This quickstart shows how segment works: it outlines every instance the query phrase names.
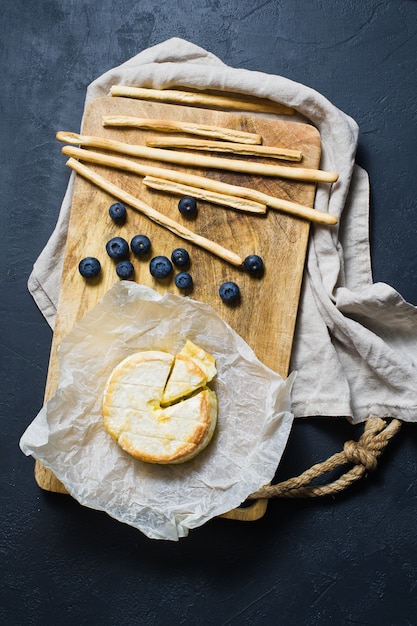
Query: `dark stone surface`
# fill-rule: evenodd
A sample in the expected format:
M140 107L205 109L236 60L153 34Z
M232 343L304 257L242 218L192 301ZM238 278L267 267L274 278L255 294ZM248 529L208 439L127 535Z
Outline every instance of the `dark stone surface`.
M296 624L309 625L346 624L403 625L417 624L417 556L416 552L417 474L417 439L415 426L406 424L382 458L377 471L335 499L271 502L264 519L250 524L215 519L177 543L155 542L99 513L81 507L69 497L40 492L33 480L33 462L18 450L18 439L42 405L51 333L27 291L26 280L55 223L69 176L54 132L79 127L86 87L97 76L147 47L178 35L210 50L230 65L283 75L317 89L357 121L361 129L358 161L369 171L371 182L371 236L374 279L392 284L410 303L417 304L416 266L417 214L416 140L417 4L414 0L332 0L263 1L174 0L165 2L114 0L40 0L3 0L1 4L1 242L1 314L2 318L0 500L0 623L38 625L95 624L111 625L208 624ZM345 440L357 437L361 431L340 420L297 422L277 476L287 478L341 449Z

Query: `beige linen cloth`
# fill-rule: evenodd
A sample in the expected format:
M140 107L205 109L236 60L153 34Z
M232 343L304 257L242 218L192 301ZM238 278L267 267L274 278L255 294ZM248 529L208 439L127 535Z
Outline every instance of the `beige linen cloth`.
M186 88L218 90L267 98L293 107L320 130L322 142L322 169L339 172L339 181L331 187L318 186L315 207L339 217L339 225L331 228L313 224L312 228L290 370L298 372L292 395L292 410L295 417L316 416L344 416L355 423L374 417L393 417L407 421L417 421L417 310L388 285L372 282L368 234L369 186L367 173L354 163L358 134L357 124L316 91L283 77L228 66L208 51L179 38L173 38L146 50L96 79L87 89L86 104L92 99L109 94L111 85L120 84L153 88ZM35 264L27 286L50 326L54 326L74 178L72 174L55 229Z

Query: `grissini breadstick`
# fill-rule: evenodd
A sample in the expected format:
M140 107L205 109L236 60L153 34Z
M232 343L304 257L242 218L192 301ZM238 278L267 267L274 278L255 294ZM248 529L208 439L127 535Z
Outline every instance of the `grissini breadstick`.
M270 208L277 209L301 218L327 225L334 225L338 221L335 216L289 201L271 196L257 190L230 184L210 179L205 177L188 174L179 171L150 166L142 165L128 159L90 151L70 146L65 146L61 149L63 154L86 161L112 167L141 176L154 176L158 178L162 178L176 182L180 181L190 185L199 187L217 192L244 198L265 204Z
M132 156L189 167L198 167L243 173L261 176L282 177L288 179L310 182L317 182L334 183L338 178L338 174L314 169L264 164L247 161L204 156L137 145L133 145L94 136L87 136L69 132L59 131L55 137L60 141L74 145L80 145L108 150Z
M260 214L266 213L267 209L266 205L243 198L222 194L201 188L150 176L146 176L143 181L146 186L156 190L167 192L183 196L190 196L223 206L227 206L244 212L248 212Z
M292 115L296 112L294 109L285 105L268 100L240 97L237 95L230 96L209 94L203 93L164 89L161 90L155 89L115 85L110 88L111 97L125 97L185 105L190 106L196 106L254 112L269 113Z
M91 182L102 189L140 212L154 222L163 227L169 230L176 235L210 252L235 266L241 266L244 260L238 255L231 251L208 239L197 234L149 206L129 193L103 178L92 170L75 159L71 158L67 161L66 165Z
M167 138L150 139L145 142L147 146L159 148L173 148L208 151L211 152L222 152L234 154L258 156L299 162L302 158L301 152L294 150L269 146L255 145L250 146L233 142L203 140L191 139L181 137L175 138L171 137Z
M104 127L128 127L141 129L154 130L169 133L184 133L228 141L232 141L238 143L253 145L262 144L262 139L261 135L228 128L202 124L149 118L141 118L129 116L102 116L102 123Z

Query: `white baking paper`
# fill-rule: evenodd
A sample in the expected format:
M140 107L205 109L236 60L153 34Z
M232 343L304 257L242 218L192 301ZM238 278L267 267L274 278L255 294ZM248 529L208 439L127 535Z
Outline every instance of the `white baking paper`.
M209 306L191 299L167 293L162 296L153 290L129 281L120 281L103 298L73 329L62 342L59 349L60 380L57 390L22 436L20 446L23 452L39 460L55 474L73 497L83 505L106 512L113 517L140 530L150 538L176 540L207 521L240 505L248 496L273 478L290 433L293 417L290 411L290 395L293 375L285 380L261 363L247 344ZM194 459L179 465L159 465L140 462L124 452L105 430L101 413L101 402L105 384L114 367L129 354L146 349L165 350L176 354L188 338L215 356L218 372L214 384L219 403L218 423L212 443Z

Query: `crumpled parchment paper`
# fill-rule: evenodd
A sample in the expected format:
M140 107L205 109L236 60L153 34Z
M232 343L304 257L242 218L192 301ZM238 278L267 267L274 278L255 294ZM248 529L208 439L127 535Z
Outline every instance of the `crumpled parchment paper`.
M150 538L176 540L209 520L238 506L255 490L272 480L288 439L293 417L290 411L290 393L294 374L285 380L261 363L243 339L206 304L168 293L162 296L153 290L129 281L121 281L115 285L63 340L59 349L60 380L55 394L44 406L22 436L20 446L23 452L39 460L55 474L73 497L83 505L106 512L111 516L140 530ZM212 443L194 459L179 465L156 465L138 461L123 451L104 429L101 411L101 402L105 384L114 367L129 354L146 349L165 350L176 354L183 346L188 338L215 356L218 373L214 382L219 402L218 422Z

